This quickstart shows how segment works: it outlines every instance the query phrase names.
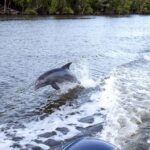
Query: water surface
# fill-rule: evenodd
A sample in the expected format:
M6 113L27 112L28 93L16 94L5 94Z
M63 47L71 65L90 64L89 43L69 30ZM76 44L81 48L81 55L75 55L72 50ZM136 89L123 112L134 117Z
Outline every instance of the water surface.
M149 126L150 120L149 116L150 110L150 53L150 16L135 16L115 17L103 17L93 16L66 18L45 17L27 18L1 18L0 21L0 127L1 131L0 136L1 139L0 144L1 149L10 149L11 145L15 149L20 147L29 149L33 146L38 146L44 149L58 149L66 140L78 135L86 136L88 135L108 140L122 149L136 149L140 148L146 150L150 147ZM81 81L83 88L73 85L61 85L62 91L58 95L51 87L47 87L35 92L33 86L35 80L43 72L53 68L61 66L68 62L73 62L71 69ZM93 121L84 123L80 120L88 116ZM42 134L56 132L56 134L46 137L39 136ZM51 139L57 141L56 145L46 142ZM93 127L91 131L87 134L84 130L89 127ZM104 126L101 130L95 127ZM63 132L59 130L63 128Z

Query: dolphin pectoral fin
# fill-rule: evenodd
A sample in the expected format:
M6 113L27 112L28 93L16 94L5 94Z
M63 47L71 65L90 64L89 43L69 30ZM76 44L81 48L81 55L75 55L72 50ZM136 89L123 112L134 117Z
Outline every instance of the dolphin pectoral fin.
M59 90L60 89L58 85L54 82L54 83L51 84L51 85L54 89Z

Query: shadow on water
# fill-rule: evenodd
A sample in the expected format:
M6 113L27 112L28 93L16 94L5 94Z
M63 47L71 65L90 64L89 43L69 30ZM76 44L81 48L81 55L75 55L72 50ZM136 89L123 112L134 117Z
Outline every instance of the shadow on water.
M19 15L15 16L3 15L5 16L0 16L0 21L9 21L14 20L12 21L17 20L15 21L22 20L27 21L30 20L34 20L32 21L37 20L43 20L52 19L56 19L52 16L41 16L37 15L39 16L33 15Z
M47 20L51 19L49 20L54 19L58 20L71 19L71 20L78 19L93 19L97 16L83 16L69 15L57 15L43 16L37 15L39 16L34 15L36 16L32 15L34 16L30 15L23 15L13 16L3 15L5 16L0 16L0 21L4 21L19 20L26 20L24 21L29 20L34 20L32 21L37 20Z
M42 108L41 109L42 112L50 114L54 112L55 110L60 108L62 106L68 103L70 105L71 105L73 100L77 99L78 97L84 89L84 87L78 86L74 87L76 88L70 89L67 93L60 95L60 96L59 98L55 100L50 97L47 104Z
M56 15L52 17L55 19L93 19L96 17L94 16L90 16L86 15L88 16L80 15Z

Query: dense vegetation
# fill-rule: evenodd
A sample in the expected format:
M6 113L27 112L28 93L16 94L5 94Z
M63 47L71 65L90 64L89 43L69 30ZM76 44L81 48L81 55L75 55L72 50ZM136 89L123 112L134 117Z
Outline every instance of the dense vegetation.
M135 13L142 14L150 14L150 0L2 0L1 5L11 8L17 10L22 14L45 14L43 15L50 14L78 14L76 15L81 14L79 15L86 14L99 14L97 15L104 14L120 14L118 15L125 14Z

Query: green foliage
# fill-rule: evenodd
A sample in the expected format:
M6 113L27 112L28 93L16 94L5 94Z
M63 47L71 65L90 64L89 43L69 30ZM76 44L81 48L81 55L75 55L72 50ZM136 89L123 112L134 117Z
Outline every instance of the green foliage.
M131 10L132 0L127 0L123 7L123 12L121 13L128 14L132 11Z
M90 15L88 14L93 14L93 8L92 10L91 6L87 6L85 9L85 14Z
M24 13L24 14L29 15L37 15L37 13L34 9L30 8L27 8Z
M53 14L99 14L117 14L119 15L124 14L137 13L146 14L150 14L150 0L11 0L11 2L12 6L19 10L20 10L24 13L35 14L36 12L40 14L48 14L46 13Z
M51 3L50 8L49 6L49 10L50 14L53 14L57 12L57 8L59 4L59 0L52 0Z
M13 0L13 1L18 8L19 6L22 10L23 11L26 9L31 2L33 0Z
M146 14L150 14L150 0L145 0L143 4L143 8L142 12Z
M65 7L63 10L63 14L69 14L70 15L74 14L74 11L69 7Z
M51 4L49 8L50 15L51 14L63 14L65 9L67 11L68 6L67 8L67 4L66 0L51 0Z

